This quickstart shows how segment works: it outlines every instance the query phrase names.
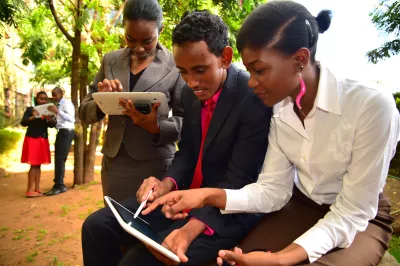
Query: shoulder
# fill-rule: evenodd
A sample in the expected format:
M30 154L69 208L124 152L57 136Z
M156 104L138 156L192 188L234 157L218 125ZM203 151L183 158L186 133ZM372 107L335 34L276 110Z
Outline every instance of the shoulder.
M112 63L124 57L129 55L129 48L121 48L123 49L116 50L106 53L103 57L103 62L106 63Z
M371 83L363 82L344 78L346 79L339 79L337 85L338 83L338 95L342 103L343 107L350 106L354 109L356 108L361 111L367 108L375 108L384 109L388 111L396 109L395 102L394 98L391 92L386 88L376 83Z

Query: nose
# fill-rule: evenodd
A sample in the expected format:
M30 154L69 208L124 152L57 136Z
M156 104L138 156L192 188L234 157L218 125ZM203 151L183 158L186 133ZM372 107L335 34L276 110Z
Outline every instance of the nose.
M248 82L248 86L251 88L255 89L258 85L258 81L254 78L253 79L250 75L250 78Z
M136 44L135 49L134 47L135 52L140 53L144 52L145 50L140 44Z
M199 80L195 79L192 75L188 75L187 79L187 83L189 87L193 89L199 86Z

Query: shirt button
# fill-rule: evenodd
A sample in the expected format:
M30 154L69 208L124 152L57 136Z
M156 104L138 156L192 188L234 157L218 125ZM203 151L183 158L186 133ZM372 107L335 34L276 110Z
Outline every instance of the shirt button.
M121 124L124 124L125 123L124 119L122 122L121 120Z

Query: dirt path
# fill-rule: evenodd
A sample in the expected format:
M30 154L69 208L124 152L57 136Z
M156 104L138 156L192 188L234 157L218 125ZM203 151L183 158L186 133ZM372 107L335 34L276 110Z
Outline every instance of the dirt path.
M82 265L80 232L82 223L87 216L94 211L104 206L102 198L99 170L101 155L96 158L96 170L95 181L92 185L78 187L74 189L70 189L65 193L57 196L28 199L24 198L27 181L26 172L29 166L15 163L12 168L6 170L15 172L4 178L0 178L0 186L1 190L0 197L0 265L47 265L70 266ZM43 166L41 188L45 190L52 188L53 170L52 165ZM71 153L67 165L65 184L70 188L73 182L72 163Z
M25 192L27 181L26 173L30 166L15 163L12 168L6 170L12 173L7 177L0 179L0 265L46 265L71 266L82 265L80 232L82 223L87 216L94 211L104 206L102 196L100 181L100 166L101 156L98 152L96 159L95 182L91 185L79 187L74 189L69 189L67 193L51 197L44 197L33 199L27 199L23 197ZM400 180L389 179L384 193L390 197L394 210L400 210ZM53 165L43 166L42 177L42 190L51 189L53 176ZM68 187L72 187L73 167L72 153L70 154L67 164L67 169L65 181ZM400 212L395 215L397 221L395 226L398 235L400 231Z

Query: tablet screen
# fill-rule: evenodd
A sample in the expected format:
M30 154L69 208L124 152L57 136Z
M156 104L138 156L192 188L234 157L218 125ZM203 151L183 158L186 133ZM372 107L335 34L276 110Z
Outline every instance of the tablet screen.
M135 220L134 218L134 214L121 205L110 198L108 197L109 198L111 203L116 210L119 214L123 221L130 226L148 237L149 238L161 245L162 245L163 241L159 235L154 231L150 224L149 224L138 216Z

